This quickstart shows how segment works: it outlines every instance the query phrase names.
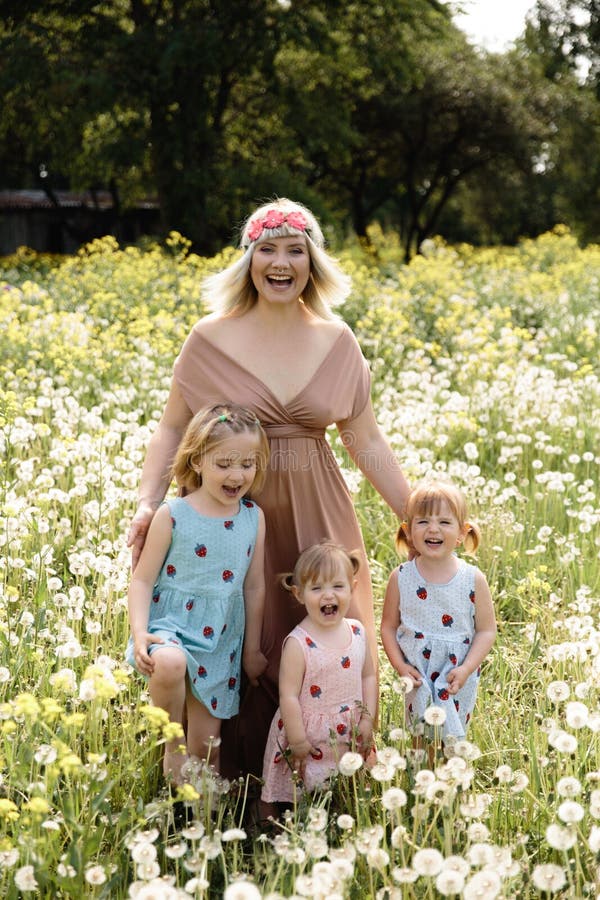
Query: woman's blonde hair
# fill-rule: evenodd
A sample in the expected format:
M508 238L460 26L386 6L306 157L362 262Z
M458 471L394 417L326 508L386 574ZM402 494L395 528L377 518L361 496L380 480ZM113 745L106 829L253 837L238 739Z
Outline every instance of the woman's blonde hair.
M406 521L401 523L396 536L396 545L399 551L405 553L410 552L414 549L410 538L413 520L421 516L427 516L438 513L442 503L446 503L461 528L468 526L463 542L467 552L474 553L479 545L481 537L479 527L474 523L468 521L466 499L460 490L454 485L447 482L432 480L426 480L415 487L410 493L407 504Z
M280 576L280 582L285 589L291 592L295 588L301 592L306 585L313 584L322 579L327 580L336 576L340 565L344 568L351 584L361 565L360 551L348 551L342 546L326 539L309 547L300 554L293 571Z
M269 457L269 446L267 437L259 421L254 413L241 406L224 402L220 404L203 408L196 413L189 423L177 450L170 474L179 485L189 491L195 490L202 485L201 469L207 453L214 449L217 445L235 435L250 432L258 437L259 447L256 459L256 474L248 493L253 495L259 492L264 484Z
M222 271L205 278L202 283L203 295L210 309L225 315L233 313L242 314L248 311L256 302L258 294L250 274L252 257L257 244L279 237L304 235L310 259L310 276L302 295L304 305L316 315L324 319L335 319L330 308L346 299L351 289L351 278L342 270L339 261L326 252L323 233L314 215L304 205L285 198L277 198L259 207L247 218L241 232L240 245L243 255ZM262 224L269 213L283 213L284 221L275 227L263 226L254 241L249 235L255 233L257 223ZM294 220L306 223L304 227L294 227ZM286 220L290 213L292 222ZM276 222L282 216L275 216Z

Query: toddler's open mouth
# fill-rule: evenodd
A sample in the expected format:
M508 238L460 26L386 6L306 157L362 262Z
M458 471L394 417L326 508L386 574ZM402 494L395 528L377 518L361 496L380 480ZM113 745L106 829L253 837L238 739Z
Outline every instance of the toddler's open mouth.
M332 616L336 614L338 609L337 604L328 604L321 607L321 613L325 616Z

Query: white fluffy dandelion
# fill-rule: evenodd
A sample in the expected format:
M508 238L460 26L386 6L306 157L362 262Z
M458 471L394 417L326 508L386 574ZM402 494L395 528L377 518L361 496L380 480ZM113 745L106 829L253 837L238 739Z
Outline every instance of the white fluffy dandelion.
M502 884L499 874L490 869L485 869L469 878L464 887L462 897L466 900L492 900L500 894L502 888Z
M415 853L412 860L412 867L420 876L435 876L441 871L444 860L443 856L436 848L424 848Z
M223 895L223 900L261 900L261 893L257 886L250 882L245 880L234 882L227 887Z
M434 705L430 705L425 711L424 716L425 722L430 725L436 727L442 726L445 722L447 717L446 711L441 707Z
M35 877L34 867L31 865L25 865L16 870L14 877L15 886L22 892L33 892L38 890L38 883Z
M357 772L362 766L364 761L362 756L358 753L350 751L344 753L340 759L338 765L339 772L345 776L351 776Z
M383 807L389 811L400 809L406 805L408 799L404 790L397 787L391 787L382 794L381 800Z
M559 818L567 824L574 824L579 822L583 819L585 812L584 807L576 801L572 800L566 800L559 805L557 812Z
M570 694L570 688L567 682L560 680L556 680L551 682L547 685L546 692L548 699L555 703L563 702L569 698Z
M106 871L102 865L90 865L85 870L85 879L90 885L97 886L104 884L107 879Z
M568 850L575 846L577 842L577 833L573 830L555 823L551 823L547 828L545 834L547 842L551 848L563 851Z
M535 886L538 890L551 893L561 890L566 883L566 875L564 869L558 865L549 863L538 865L534 868L532 875L532 879Z
M454 870L444 868L438 874L436 878L435 885L438 893L444 896L452 896L459 895L463 890L465 882L465 875L461 872Z
M578 796L582 790L581 782L574 776L566 776L558 780L556 787L557 794L562 797L571 798Z
M571 701L566 705L565 712L565 716L568 726L574 729L579 729L584 727L587 725L589 717L589 709L582 701Z

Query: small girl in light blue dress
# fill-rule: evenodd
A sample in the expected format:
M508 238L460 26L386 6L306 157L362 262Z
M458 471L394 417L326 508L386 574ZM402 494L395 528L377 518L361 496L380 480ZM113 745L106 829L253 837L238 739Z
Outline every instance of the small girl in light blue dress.
M131 579L128 599L131 635L125 657L146 677L153 704L167 711L172 722L185 724L185 739L177 737L166 744L163 765L164 774L177 784L182 780L181 771L188 754L208 761L218 769L220 722L238 713L241 666L254 684L268 664L260 649L264 599L264 516L250 496L259 491L264 481L269 452L265 434L254 414L230 403L200 410L190 422L176 454L172 474L186 494L164 502L153 517L142 552Z
M401 524L397 537L398 548L412 555L410 560L398 566L391 574L386 591L381 627L382 643L394 670L413 681L406 698L406 707L409 724L414 730L423 722L427 708L433 704L444 710L443 737L464 737L475 703L481 664L493 645L496 633L495 613L488 584L482 572L456 555L456 548L464 543L467 550L474 552L479 544L479 528L468 521L465 499L456 487L445 482L425 481L410 493L406 521Z

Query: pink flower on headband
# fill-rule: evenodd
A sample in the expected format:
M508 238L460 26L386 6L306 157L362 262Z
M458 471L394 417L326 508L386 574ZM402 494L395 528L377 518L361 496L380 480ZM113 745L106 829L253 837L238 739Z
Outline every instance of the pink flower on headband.
M304 215L298 211L292 211L286 214L278 210L270 209L262 219L256 219L251 222L247 232L249 240L253 242L257 240L265 229L277 229L287 222L290 227L302 232L306 231L308 227L308 223Z

